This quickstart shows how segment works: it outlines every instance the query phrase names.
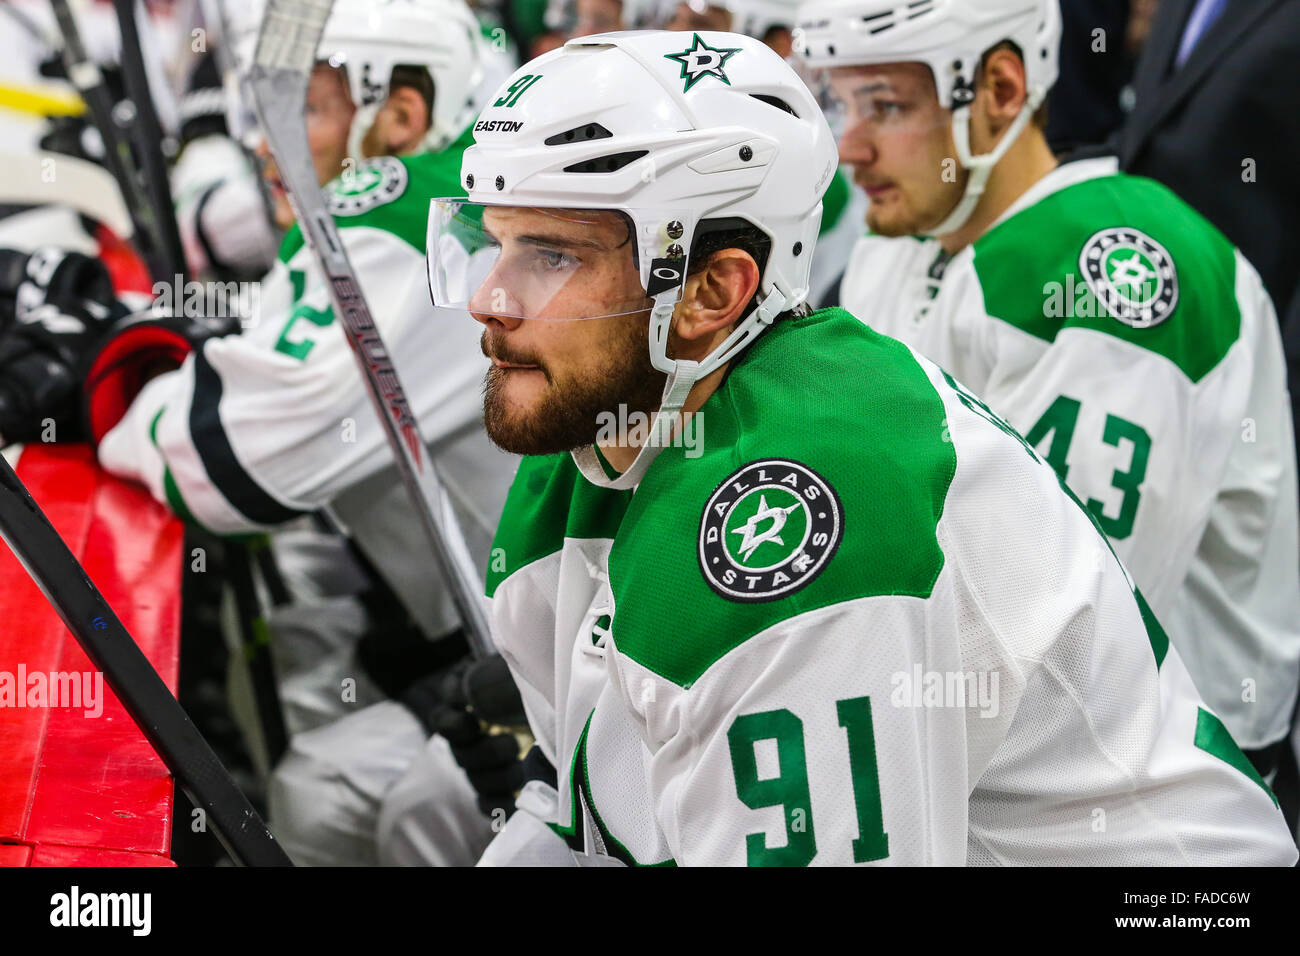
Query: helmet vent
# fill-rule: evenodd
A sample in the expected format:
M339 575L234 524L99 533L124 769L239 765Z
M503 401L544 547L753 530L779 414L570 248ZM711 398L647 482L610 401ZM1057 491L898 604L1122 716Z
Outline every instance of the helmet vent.
M749 94L754 98L760 101L790 114L798 118L796 111L784 100L778 97L764 94Z
M590 123L583 126L575 128L556 134L545 139L544 144L549 146L564 145L574 143L606 138L612 138L613 134L599 123Z
M875 35L888 31L898 26L903 22L917 18L933 11L935 4L935 0L914 0L902 8L863 17L863 22L867 25L869 34Z
M648 154L649 150L635 150L601 157L574 164L564 168L564 172L575 173L610 173L623 168Z

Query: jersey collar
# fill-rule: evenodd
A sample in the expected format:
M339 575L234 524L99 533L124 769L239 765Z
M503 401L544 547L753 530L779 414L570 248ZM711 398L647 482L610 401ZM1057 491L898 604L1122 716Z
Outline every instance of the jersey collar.
M1109 156L1063 163L1038 181L1023 194L986 230L985 234L1022 211L1035 205L1054 193L1090 180L1119 174L1118 158Z

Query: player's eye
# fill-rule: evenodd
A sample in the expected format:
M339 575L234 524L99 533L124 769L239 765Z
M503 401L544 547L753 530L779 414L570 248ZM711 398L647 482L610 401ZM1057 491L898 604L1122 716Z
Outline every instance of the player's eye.
M537 259L542 267L551 271L566 271L579 264L575 257L556 249L538 248L536 252Z
M892 119L898 116L903 112L904 106L901 102L892 100L881 100L877 99L869 103L867 115L878 121Z

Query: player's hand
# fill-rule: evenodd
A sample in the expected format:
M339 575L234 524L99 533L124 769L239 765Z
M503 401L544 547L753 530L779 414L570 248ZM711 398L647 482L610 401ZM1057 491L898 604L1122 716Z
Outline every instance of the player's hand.
M411 710L430 734L437 733L447 740L458 763L465 771L479 798L479 809L490 817L499 809L508 814L513 810L515 795L526 780L518 739L511 732L491 733L486 725L513 727L526 725L522 704L504 661L498 654L480 661L467 659L415 682L402 697L401 702Z
M30 253L9 249L0 249L0 331L4 331L46 305L54 303L61 309L84 308L92 302L106 307L114 301L112 282L107 269L98 259L52 247L45 247Z
M78 440L84 436L77 398L84 358L107 326L125 311L116 303L108 270L98 259L48 246L30 253L0 248L0 443Z

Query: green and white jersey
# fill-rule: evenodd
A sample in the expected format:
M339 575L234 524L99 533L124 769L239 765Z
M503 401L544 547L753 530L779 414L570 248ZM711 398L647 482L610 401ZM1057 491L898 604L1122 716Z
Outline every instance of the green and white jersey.
M1295 452L1282 347L1273 308L1256 271L1217 230L1162 185L1117 173L1114 159L1065 164L1035 185L980 240L948 260L936 240L867 238L859 241L842 286L842 303L878 331L900 339L953 374L1025 436L1092 511L1176 643L1197 685L1244 748L1262 748L1286 735L1300 680L1300 582Z
M839 309L773 325L736 364L693 421L697 441L663 449L634 492L615 491L584 479L569 455L523 459L498 529L488 581L494 635L516 677L538 744L560 773L557 829L576 850L643 864L1291 864L1297 855L1275 801L1208 706L1085 509L1067 495L1054 472L1008 427L934 365Z
M179 369L151 380L99 448L99 460L109 471L142 481L178 514L219 534L240 534L272 527L341 499L361 505L378 501L386 493L370 481L393 463L387 441L313 255L296 226L287 234L274 267L253 291L254 313L241 335L209 341ZM463 195L459 180L461 153L473 141L469 128L456 144L442 152L368 160L327 187L327 197L344 246L429 444L473 541L470 546L485 554L512 469L510 460L493 449L482 429L481 383L488 364L478 347L479 327L467 317L435 312L430 305L424 250L430 197ZM386 498L397 511L356 518L354 507L342 519L363 540L367 523L382 527L398 569L427 579L427 564L411 561L390 535L395 524L420 534L398 489ZM360 501L348 491L365 488ZM383 551L367 549L378 562Z

